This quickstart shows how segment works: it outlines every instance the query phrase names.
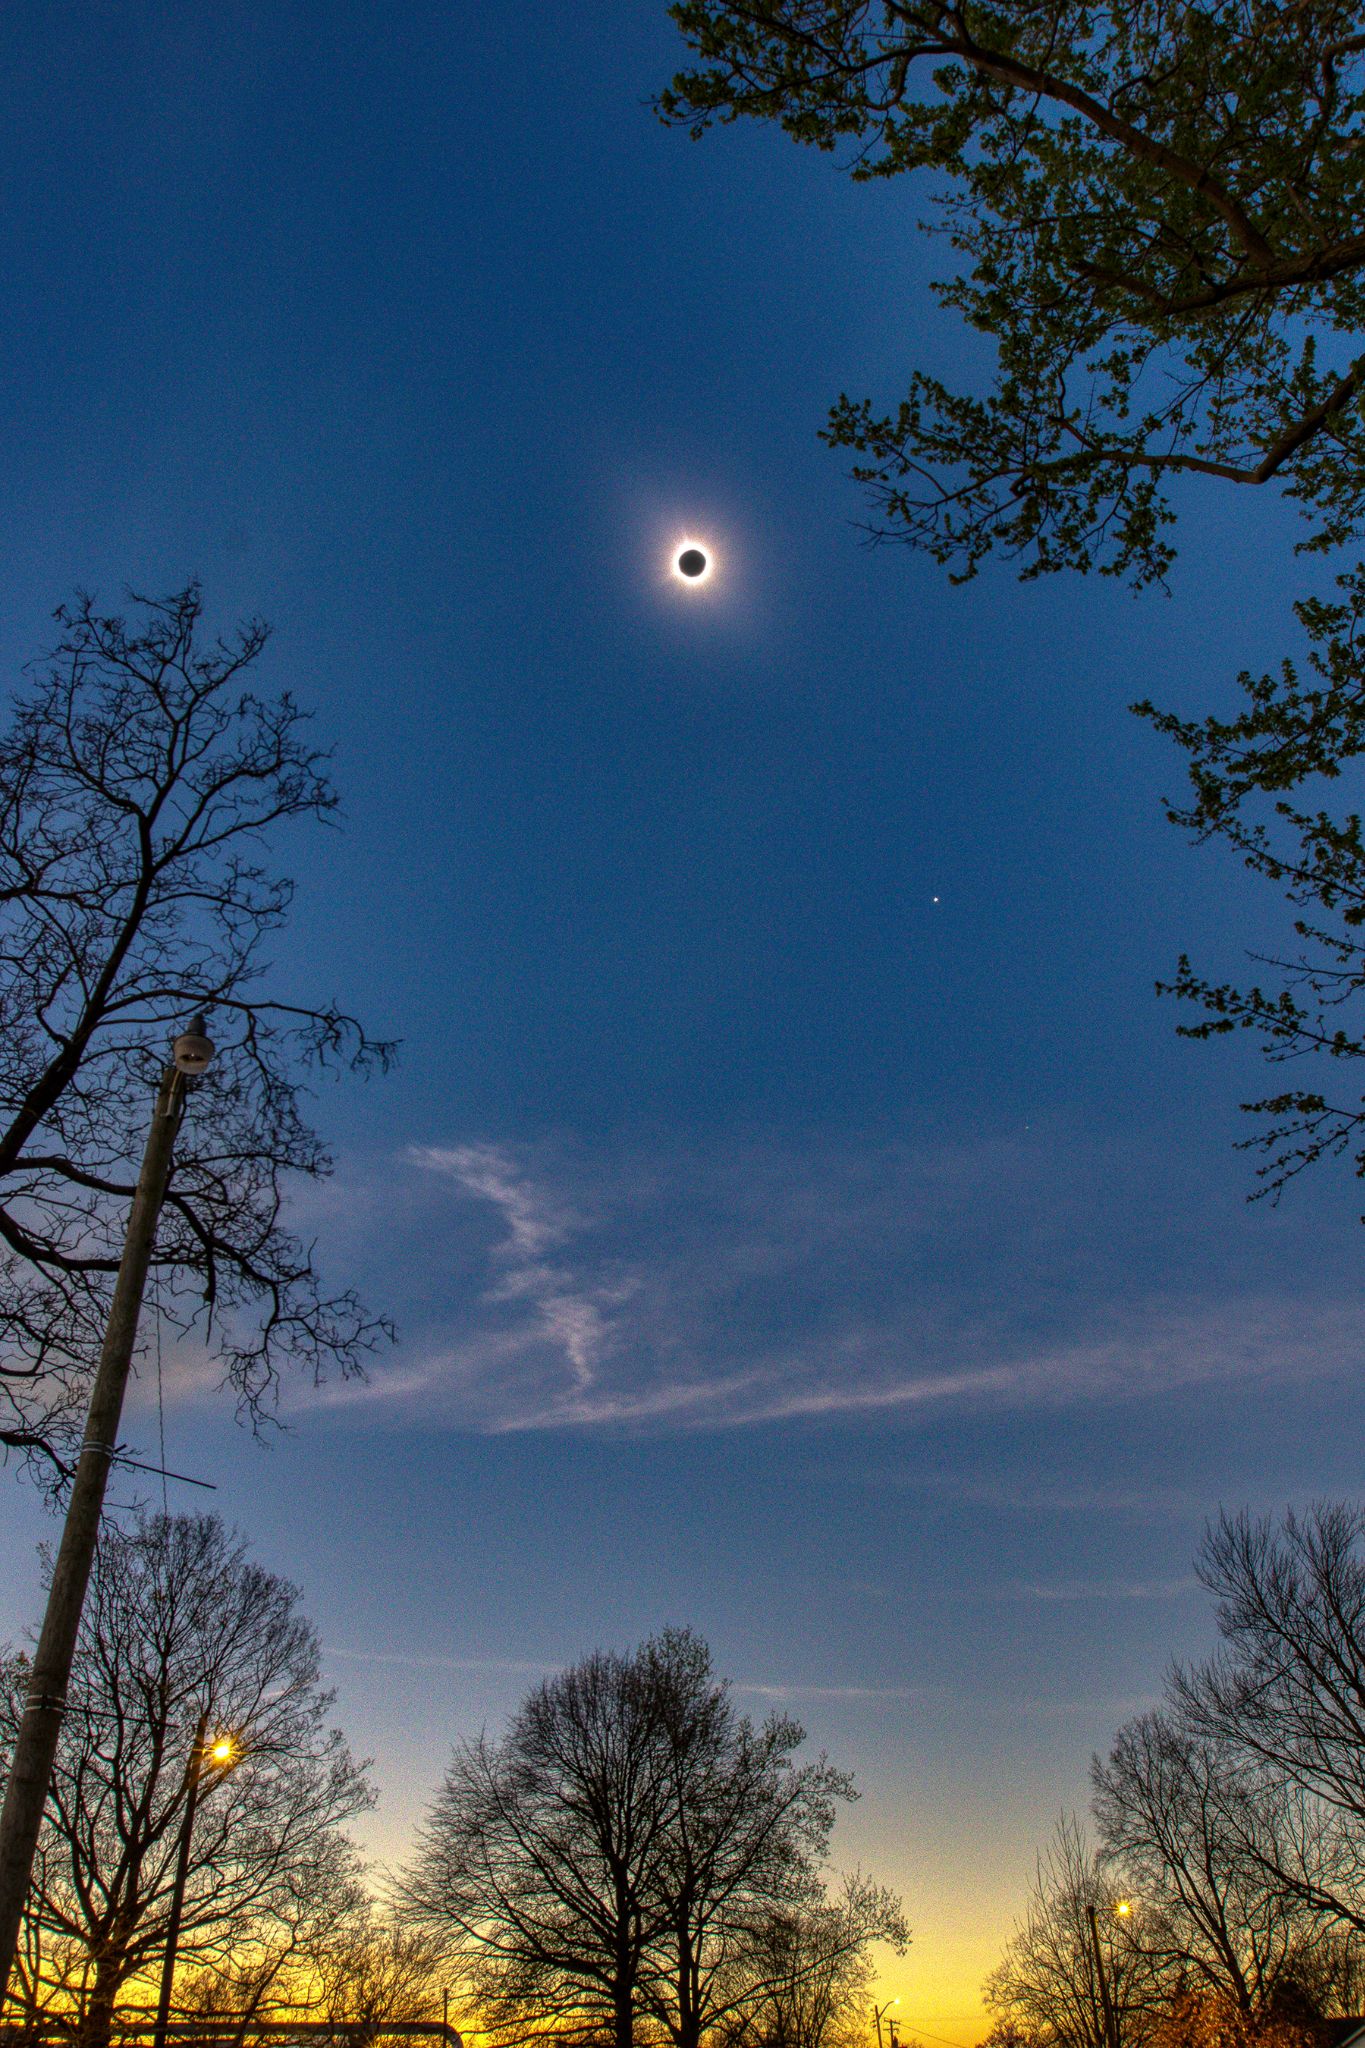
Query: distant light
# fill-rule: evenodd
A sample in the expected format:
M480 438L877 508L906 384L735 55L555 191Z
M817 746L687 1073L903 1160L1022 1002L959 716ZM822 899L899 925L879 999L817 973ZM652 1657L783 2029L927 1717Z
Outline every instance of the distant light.
M207 1753L210 1762L224 1768L236 1761L238 1754L238 1744L235 1737L226 1734L218 1737L208 1748Z
M1116 1915L1121 1918L1125 1918L1131 1915L1133 1909L1131 1900L1121 1899L1115 1902L1114 1910Z

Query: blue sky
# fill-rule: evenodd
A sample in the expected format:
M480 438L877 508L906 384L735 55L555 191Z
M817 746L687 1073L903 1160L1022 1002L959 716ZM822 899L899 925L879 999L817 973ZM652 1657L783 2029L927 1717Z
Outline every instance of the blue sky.
M240 1438L195 1357L168 1359L170 1464L205 1476L268 1563L299 1581L323 1632L344 1726L377 1763L376 1852L398 1856L454 1738L500 1716L543 1668L673 1621L701 1628L755 1710L784 1699L865 1788L838 1850L905 1888L916 1945L888 1979L912 2028L956 2042L976 2037L976 1998L1056 1810L1084 1802L1087 1757L1211 1631L1189 1560L1218 1503L1264 1508L1359 1483L1358 1191L1342 1176L1249 1209L1236 1102L1261 1084L1247 1048L1184 1046L1151 987L1183 948L1221 972L1281 930L1274 902L1162 821L1179 766L1125 708L1136 695L1201 707L1292 645L1293 522L1275 505L1191 492L1169 599L1065 580L1022 589L997 569L962 591L905 551L861 546L859 498L815 433L838 390L892 397L911 361L958 366L971 352L930 300L912 190L851 186L834 163L747 128L696 145L657 126L645 102L681 58L662 8L625 0L533 19L510 5L82 5L14 10L0 29L4 148L0 658L14 675L71 587L168 589L197 572L218 617L260 610L277 628L262 679L297 690L335 751L346 824L283 845L301 895L275 970L282 991L334 993L406 1043L395 1077L317 1100L339 1173L300 1208L327 1265L396 1315L402 1340L365 1389L286 1392L290 1432L265 1451ZM19 1635L35 1613L39 1504L10 1482L0 1489L0 1634ZM666 572L684 535L715 548L715 580L685 591ZM145 1379L130 1426L155 1439Z

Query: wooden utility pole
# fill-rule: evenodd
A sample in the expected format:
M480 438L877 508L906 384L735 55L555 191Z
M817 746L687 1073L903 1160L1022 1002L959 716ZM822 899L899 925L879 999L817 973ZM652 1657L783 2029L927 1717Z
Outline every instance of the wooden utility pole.
M1091 1903L1087 1909L1094 1959L1097 1973L1106 2048L1120 2048L1116 2013L1103 1957L1098 1928L1097 1910Z
M202 1769L208 1716L205 1710L199 1716L186 1775L185 1809L180 1832L175 1876L168 1922L154 2037L154 2048L166 2048L171 1999L195 1815Z
M4 2007L59 1736L84 1601L93 1561L110 1466L116 1451L123 1401L135 1345L142 1299L184 1104L187 1077L204 1072L214 1052L198 1017L174 1044L173 1063L163 1071L128 1221L124 1245L46 1607L0 1813L0 2014Z

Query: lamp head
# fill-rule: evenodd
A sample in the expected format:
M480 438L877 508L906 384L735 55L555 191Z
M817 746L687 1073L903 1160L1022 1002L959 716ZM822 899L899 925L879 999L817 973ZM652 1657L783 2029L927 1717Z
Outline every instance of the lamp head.
M178 1071L189 1077L197 1077L205 1072L212 1060L215 1049L213 1043L206 1033L206 1024L203 1015L199 1014L192 1019L188 1030L174 1040L172 1050L173 1062Z

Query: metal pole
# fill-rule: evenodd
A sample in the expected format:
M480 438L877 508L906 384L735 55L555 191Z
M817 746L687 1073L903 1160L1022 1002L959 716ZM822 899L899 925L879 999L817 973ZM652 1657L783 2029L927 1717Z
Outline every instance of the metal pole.
M185 1096L185 1074L172 1064L162 1075L128 1223L124 1246L57 1557L0 1815L0 2008L2 2012L18 1944L24 1906L54 1762L83 1605L93 1561L110 1464L114 1453L147 1274Z
M197 1803L208 1717L206 1711L199 1716L187 1771L185 1809L179 1838L176 1869L167 1932L154 2034L154 2048L166 2048L167 2033L175 1966L189 1862L192 1834Z
M1087 1908L1093 1951L1098 1979L1106 2048L1119 2048L1117 2019L1104 1964L1098 1929L1097 1911L1092 1903Z

